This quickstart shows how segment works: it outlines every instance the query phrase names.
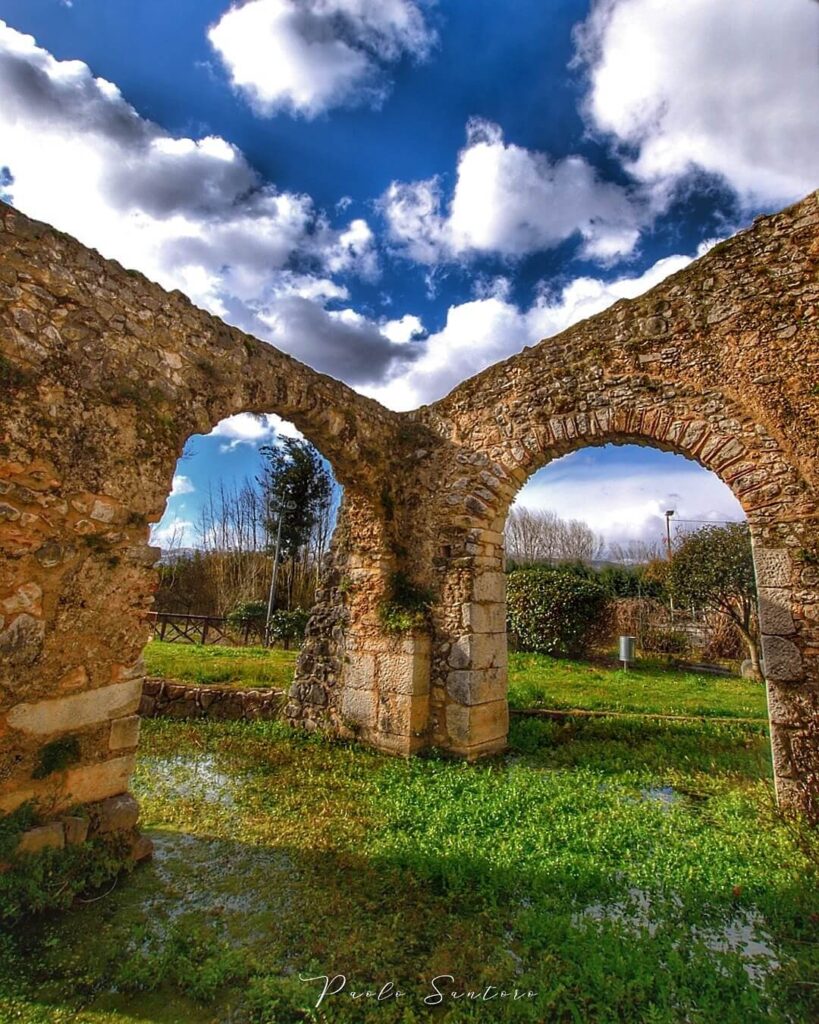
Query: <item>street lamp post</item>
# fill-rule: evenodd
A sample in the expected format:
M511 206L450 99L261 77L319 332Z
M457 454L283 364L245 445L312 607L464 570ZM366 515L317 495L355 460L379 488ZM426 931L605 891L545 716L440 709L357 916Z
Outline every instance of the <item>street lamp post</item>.
M670 524L672 518L675 513L675 509L665 510L666 528L666 538L667 556L669 563L672 559L672 548ZM669 595L669 605L671 624L674 625L674 607L673 596Z
M270 638L270 622L274 608L277 577L280 557L280 549L283 515L284 510L291 511L297 509L297 503L293 501L288 501L280 504L277 510L278 514L278 520L273 567L271 577L265 625L265 646L269 646Z
M668 560L670 561L672 557L672 547L670 526L671 518L675 515L675 510L665 510L666 528L666 543Z

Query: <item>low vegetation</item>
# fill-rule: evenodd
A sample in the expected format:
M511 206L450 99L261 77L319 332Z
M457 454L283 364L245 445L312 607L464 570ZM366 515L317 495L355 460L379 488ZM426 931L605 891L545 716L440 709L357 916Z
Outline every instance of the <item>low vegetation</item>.
M336 1024L466 1024L479 1021L628 1024L806 1024L819 1016L819 851L815 832L779 815L774 806L765 722L679 721L638 716L660 709L754 718L764 715L763 688L747 681L675 673L652 662L632 672L517 654L513 659L513 700L592 708L607 704L639 713L632 718L513 719L509 754L475 766L433 756L402 761L366 749L291 732L275 723L145 721L135 788L157 856L110 892L87 892L73 910L8 931L0 946L0 1020L31 1024L294 1024L300 1020ZM487 987L536 994L515 1000L452 999L452 991L484 993ZM339 974L347 977L346 989L316 1007L323 983L302 979ZM231 659L212 649L150 647L149 658L176 655ZM403 996L351 1000L350 989L376 991L390 981ZM424 1004L435 977L447 997L436 1009ZM244 671L258 656L232 652Z
M292 680L297 651L259 647L230 647L218 645L205 646L157 641L151 641L145 648L144 656L147 674L203 685L234 686L238 688L287 688Z
M779 818L773 807L764 729L755 726L608 720L559 724L528 719L514 724L510 755L475 767L432 757L403 762L364 749L294 735L273 724L147 722L136 787L158 856L106 897L10 934L2 947L0 1019L34 1024L71 1021L84 1024L325 1021L352 1024L440 1021L580 1022L801 1022L815 1020L817 1000L816 852L798 828ZM536 994L513 1004L447 999L434 1014L422 1002L440 975L443 991L483 991L488 984ZM300 980L344 973L350 988L374 990L391 980L405 995L380 1003L339 993L316 1008L322 982Z
M622 712L766 719L765 687L752 680L681 670L660 659L642 658L626 673L613 660L593 662L553 658L536 653L512 652L509 657L509 698L512 708L581 708ZM148 673L188 682L243 688L287 688L292 679L297 652L275 648L200 646L152 641L144 650Z

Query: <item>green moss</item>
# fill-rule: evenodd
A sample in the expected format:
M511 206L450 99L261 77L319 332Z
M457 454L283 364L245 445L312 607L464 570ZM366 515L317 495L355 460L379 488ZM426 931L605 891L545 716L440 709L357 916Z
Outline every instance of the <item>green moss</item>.
M397 571L391 579L389 596L379 605L379 616L382 624L388 632L403 633L427 627L429 617L429 609L434 598L429 590L415 586L405 572Z
M32 778L37 779L45 778L54 773L62 770L78 761L80 756L80 747L78 738L73 736L62 737L47 744L39 750L36 765L32 773Z

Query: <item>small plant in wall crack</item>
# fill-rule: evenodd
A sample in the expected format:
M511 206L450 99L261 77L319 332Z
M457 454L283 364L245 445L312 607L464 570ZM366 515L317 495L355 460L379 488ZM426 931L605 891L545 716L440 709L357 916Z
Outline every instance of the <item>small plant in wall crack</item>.
M61 771L78 761L80 756L79 740L74 736L60 738L51 742L40 749L36 766L32 774L32 778L37 779L45 778L55 772Z
M429 590L415 586L405 572L399 571L392 574L389 595L380 605L379 612L382 625L391 633L403 633L426 627L429 617L429 609L432 602L432 595Z

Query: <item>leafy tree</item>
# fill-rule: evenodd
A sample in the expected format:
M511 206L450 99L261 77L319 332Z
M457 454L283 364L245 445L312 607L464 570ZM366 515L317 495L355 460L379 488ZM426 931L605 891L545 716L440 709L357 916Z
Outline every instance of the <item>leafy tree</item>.
M277 444L261 446L260 451L265 461L264 471L259 480L265 506L265 523L269 544L272 549L279 531L279 521L281 517L280 556L283 562L289 563L288 608L290 604L294 565L322 517L327 517L333 498L333 482L330 474L316 449L306 441L298 438L282 438Z
M681 604L689 604L718 611L734 622L745 643L754 672L761 676L756 623L757 597L750 535L746 525L741 523L733 523L723 526L705 526L685 538L674 553L668 568L668 586L673 597Z

